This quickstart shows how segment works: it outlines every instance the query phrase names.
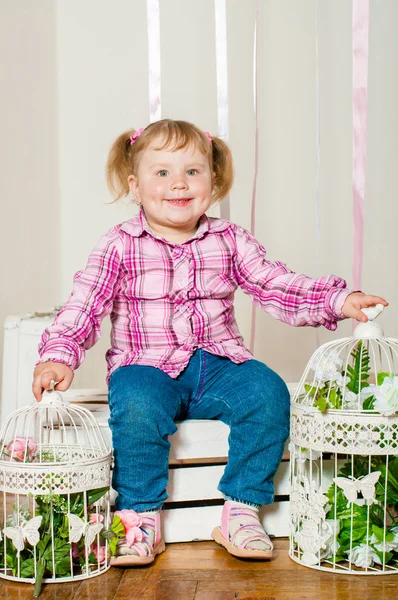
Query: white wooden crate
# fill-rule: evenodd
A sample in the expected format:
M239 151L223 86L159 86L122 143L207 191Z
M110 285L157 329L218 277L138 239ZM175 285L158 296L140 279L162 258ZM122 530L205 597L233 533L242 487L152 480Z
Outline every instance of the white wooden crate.
M188 420L177 423L178 430L170 439L171 444L169 468L169 483L167 489L169 496L164 506L163 525L166 542L177 542L197 540L209 540L211 531L220 521L223 498L217 487L227 461L229 427L220 421L212 420ZM271 535L286 537L289 533L289 521L288 517L289 501L289 456L287 450L275 477L275 504L262 508L261 513L264 526ZM85 406L91 410L100 426L105 437L111 444L111 435L108 425L109 411L106 394L88 394L86 390L75 390L66 393L65 398L71 402Z

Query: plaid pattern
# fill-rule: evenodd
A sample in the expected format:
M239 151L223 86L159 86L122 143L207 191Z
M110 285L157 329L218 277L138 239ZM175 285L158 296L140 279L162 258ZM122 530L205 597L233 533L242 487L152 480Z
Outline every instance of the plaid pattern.
M243 228L227 221L202 216L195 236L181 244L173 244L154 234L148 226L143 211L134 218L114 227L102 237L89 257L87 267L75 275L72 293L52 325L44 332L39 348L40 362L51 360L64 363L75 369L82 363L86 350L93 346L100 336L100 323L109 314L112 322L111 347L107 353L108 377L120 366L135 364L147 365L159 368L175 379L182 372L194 351L199 348L239 363L252 358L252 354L246 349L235 319L233 302L235 290L240 286L256 303L275 318L295 326L324 326L331 330L336 329L338 320L342 319L341 308L349 292L343 279L332 275L314 279L292 272L284 263L267 261L265 248Z

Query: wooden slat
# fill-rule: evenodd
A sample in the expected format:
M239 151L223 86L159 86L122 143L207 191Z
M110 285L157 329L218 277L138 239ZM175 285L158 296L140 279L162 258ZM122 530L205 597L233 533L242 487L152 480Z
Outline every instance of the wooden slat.
M218 498L224 497L221 492L216 489L224 471L225 465L220 466L207 466L173 469L169 470L169 484L167 488L169 496L168 501L173 502L192 500L200 500ZM289 463L285 462L281 464L275 477L275 495L284 495L289 494L290 489L289 478Z

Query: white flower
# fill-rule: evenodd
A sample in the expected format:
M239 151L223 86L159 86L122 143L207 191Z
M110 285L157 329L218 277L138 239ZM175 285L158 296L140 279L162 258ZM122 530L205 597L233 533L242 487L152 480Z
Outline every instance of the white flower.
M349 384L351 380L350 377L346 376L343 376L343 375L339 373L338 376L335 381L336 381L336 384L341 388L346 388L348 384Z
M380 560L375 550L370 546L366 544L361 544L353 548L351 552L347 550L348 558L355 566L364 568L373 566L374 562L376 562L380 564Z
M348 390L345 390L343 398L343 409L357 410L362 408L362 403L360 398L359 395L355 394L355 393Z
M373 533L369 541L371 543L372 543L375 548L381 552L390 552L397 549L398 547L398 537L394 535L394 539L390 541L380 542L374 534Z
M338 354L335 350L330 352L326 352L314 358L310 366L314 373L315 380L319 383L323 383L327 381L334 381L341 378L341 374L339 371L342 367L342 360L338 358Z
M307 459L308 460L316 460L320 457L322 453L319 451L309 449L305 448L299 448L299 452L295 452L295 460L299 463L305 463Z
M376 401L374 405L374 409L379 412L386 415L390 415L398 411L398 376L386 377L381 386L374 390L374 394L376 398Z
M360 396L363 401L369 397L376 394L376 392L379 388L379 386L371 384L371 385L368 386L362 389L360 393Z

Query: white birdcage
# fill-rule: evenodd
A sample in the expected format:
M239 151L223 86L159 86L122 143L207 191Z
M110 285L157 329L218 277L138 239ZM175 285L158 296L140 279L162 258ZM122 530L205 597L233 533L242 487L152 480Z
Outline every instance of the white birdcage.
M383 575L398 573L398 379L397 374L398 340L385 338L379 325L373 321L383 308L381 304L364 310L370 321L357 325L352 337L326 343L317 349L308 364L292 401L291 412L291 432L290 557L298 563L314 568L338 573Z
M104 440L97 423L90 411L82 407L65 404L58 391L44 392L42 400L12 413L5 422L0 435L0 497L2 517L0 540L0 577L13 580L35 583L35 597L39 594L42 582L62 582L92 577L104 572L110 567L107 534L110 524L110 501L109 497L111 452Z

